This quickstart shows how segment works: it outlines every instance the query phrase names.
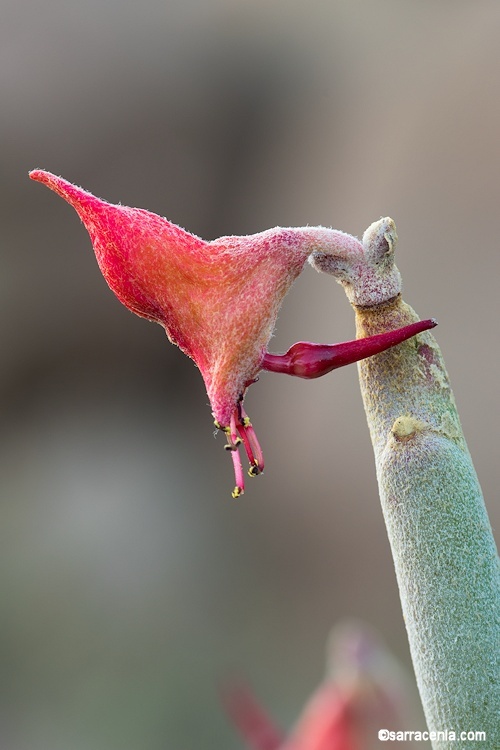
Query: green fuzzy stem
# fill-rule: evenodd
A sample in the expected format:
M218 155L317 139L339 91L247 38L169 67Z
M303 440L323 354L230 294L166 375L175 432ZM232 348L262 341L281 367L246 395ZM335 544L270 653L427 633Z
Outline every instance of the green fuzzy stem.
M412 658L429 732L456 732L457 740L437 738L431 741L438 750L461 748L500 748L500 568L493 537L476 473L464 438L441 352L433 335L427 331L391 349L358 363L361 389L373 446L382 508L391 545ZM334 275L343 286L355 310L358 337L365 337L407 325L419 319L413 310L400 299L400 275L394 263L394 249L397 238L394 222L387 218L373 224L365 233L361 250L327 258L313 255L311 265ZM485 731L486 741L460 740L460 732Z
M414 667L428 725L430 731L486 731L486 744L435 740L433 748L500 747L500 573L495 545L477 477L465 441L441 353L432 334L425 332L394 348L359 363L360 384L375 455L381 502L393 556ZM357 336L362 338L419 320L413 310L398 298L394 302L371 309L356 309Z

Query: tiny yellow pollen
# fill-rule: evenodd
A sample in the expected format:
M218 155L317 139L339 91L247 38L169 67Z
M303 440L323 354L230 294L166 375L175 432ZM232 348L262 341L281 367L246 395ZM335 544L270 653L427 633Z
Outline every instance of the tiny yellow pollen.
M236 486L232 492L232 497L235 499L241 496L242 493L243 495L243 491L240 487Z
M243 426L247 427L251 427L252 425L249 417L244 417L242 421Z
M257 476L260 472L258 465L252 465L248 470L248 475L252 477L253 477Z
M230 437L228 443L224 445L224 449L227 450L233 451L237 450L237 448L242 442L241 438L237 437L234 441L234 443Z

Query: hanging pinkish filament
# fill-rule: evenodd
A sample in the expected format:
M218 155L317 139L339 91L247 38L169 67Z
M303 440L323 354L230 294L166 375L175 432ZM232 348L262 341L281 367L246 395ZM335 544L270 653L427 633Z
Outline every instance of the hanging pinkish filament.
M250 476L256 476L264 471L264 460L263 453L252 425L249 418L244 409L241 400L237 409L238 413L237 428L244 445L250 465L250 468L248 472Z
M237 411L236 409L231 418L230 427L224 429L228 439L228 444L224 447L229 450L231 454L235 476L235 486L232 495L233 498L237 498L244 493L244 481L243 470L239 454L238 447L241 442L241 440L238 434L236 421L237 417Z

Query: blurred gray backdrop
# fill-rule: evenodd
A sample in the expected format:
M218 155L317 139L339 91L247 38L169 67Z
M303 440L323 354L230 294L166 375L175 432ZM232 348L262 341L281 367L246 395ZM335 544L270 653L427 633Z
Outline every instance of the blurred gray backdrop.
M420 2L413 0L255 0L33 1L1 0L0 9L1 336L0 565L1 600L0 745L7 750L223 750L243 746L221 711L216 685L227 673L244 674L282 726L290 726L323 674L325 641L332 625L347 614L359 616L379 629L400 659L411 668L390 553L378 501L372 455L354 366L312 383L265 373L245 402L265 450L267 468L239 501L231 501L232 469L221 438L215 440L203 382L193 364L168 342L161 328L131 315L110 293L97 267L88 237L73 210L48 190L28 180L27 170L41 166L111 201L147 208L208 239L224 234L254 233L273 226L328 225L357 235L382 214L395 218L400 239L397 251L406 299L424 317L438 317L437 337L446 359L464 427L494 525L498 526L498 381L500 134L500 4L495 0ZM354 337L353 315L340 286L307 267L283 305L271 349L281 352L298 339L331 342Z

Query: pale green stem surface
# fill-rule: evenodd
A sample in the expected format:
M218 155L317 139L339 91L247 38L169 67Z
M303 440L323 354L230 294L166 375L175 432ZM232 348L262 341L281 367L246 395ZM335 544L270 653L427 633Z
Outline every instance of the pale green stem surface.
M461 427L444 362L434 336L427 331L385 352L358 363L362 396L374 450L381 503L392 551L412 658L429 731L482 731L486 732L486 742L434 740L433 747L440 750L452 748L500 748L500 570L498 557L480 487ZM384 291L384 277L387 272L394 278L393 252L397 237L392 220L385 219L368 229L363 240L365 260L357 259L355 272L338 274L334 263L331 270L343 284L356 312L357 337L365 337L418 321L416 313L397 295L388 299ZM367 305L363 263L367 266L373 305ZM373 284L373 273L379 274L379 285ZM362 295L363 305L356 305L357 293Z

